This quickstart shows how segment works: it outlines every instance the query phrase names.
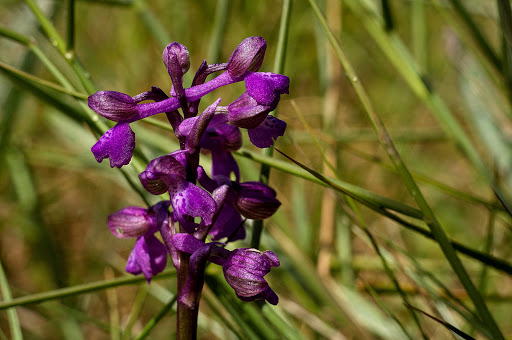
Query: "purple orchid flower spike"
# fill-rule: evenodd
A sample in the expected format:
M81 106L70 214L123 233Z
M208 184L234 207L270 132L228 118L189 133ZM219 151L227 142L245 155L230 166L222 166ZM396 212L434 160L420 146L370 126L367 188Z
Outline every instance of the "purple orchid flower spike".
M167 249L153 234L159 230L159 224L164 223L163 215L168 216L168 209L170 202L164 201L147 209L136 207L127 207L109 216L108 221L108 225L111 232L118 238L138 238L129 256L126 267L126 271L132 274L137 275L143 273L148 283L151 281L152 277L163 271L167 263Z

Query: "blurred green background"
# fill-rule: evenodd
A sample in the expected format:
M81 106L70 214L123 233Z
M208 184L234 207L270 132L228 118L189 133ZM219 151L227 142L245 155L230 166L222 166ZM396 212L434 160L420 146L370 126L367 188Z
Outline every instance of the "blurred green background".
M127 184L144 160L122 173L94 160L90 149L97 139L90 126L94 114L84 107L85 100L47 88L44 84L13 73L9 66L88 96L91 92L78 75L89 75L98 90L114 90L134 95L157 86L168 92L172 86L161 57L164 46L173 41L186 45L191 55L191 71L184 77L187 85L204 58L210 63L226 62L234 48L247 36L263 36L269 45L261 71L274 71L278 46L284 47L284 74L290 77L290 95L282 97L277 114L289 127L274 146L307 167L335 181L355 185L355 205L334 182L319 184L310 173L285 167L294 164L280 154L252 161L247 153L262 154L245 140L246 156L238 154L243 180L258 180L261 162L272 165L270 181L283 205L265 225L261 248L277 252L282 265L266 277L281 299L277 307L238 302L234 293L224 284L221 269L210 266L201 307L199 338L288 339L452 339L458 329L461 337L496 338L451 267L440 246L411 227L428 230L423 217L412 216L387 206L369 206L359 187L419 211L402 172L398 172L386 154L385 139L375 133L355 84L363 86L376 114L382 119L397 149L447 236L467 251L459 257L505 337L511 338L511 217L506 208L511 193L512 26L508 1L331 0L321 1L185 1L181 0L35 1L38 8L48 17L68 48L60 53L46 36L48 31L30 8L31 1L3 0L0 6L0 259L4 272L1 286L3 299L56 292L61 288L101 281L96 291L74 293L68 296L0 311L0 339L18 338L17 327L24 339L128 339L136 337L173 296L175 282L170 264L166 275L147 286L142 280L107 289L108 283L121 275L133 242L111 236L106 224L107 215L129 205L145 206L144 200ZM137 149L148 160L176 149L172 133L148 124L136 123ZM175 316L172 309L151 329L150 339L174 338ZM332 33L358 78L343 66L328 39L329 31L320 25L317 3ZM203 109L221 95L225 104L243 92L243 84L213 92L201 102ZM46 57L70 83L66 86L42 60ZM66 60L66 51L83 65L83 69ZM283 10L291 3L289 21L282 22ZM250 237L236 246L248 248ZM278 33L286 26L285 43ZM70 22L70 6L74 6L74 22ZM16 41L13 31L28 39ZM409 304L439 320L412 309Z

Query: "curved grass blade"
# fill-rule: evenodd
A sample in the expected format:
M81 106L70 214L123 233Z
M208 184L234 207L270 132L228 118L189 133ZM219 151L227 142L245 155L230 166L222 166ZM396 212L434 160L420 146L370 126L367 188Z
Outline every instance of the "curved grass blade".
M452 332L466 340L477 340L474 338L462 331L445 321L438 318L422 310L411 305L406 305L407 308L414 310L421 313L426 316L439 323L448 329Z

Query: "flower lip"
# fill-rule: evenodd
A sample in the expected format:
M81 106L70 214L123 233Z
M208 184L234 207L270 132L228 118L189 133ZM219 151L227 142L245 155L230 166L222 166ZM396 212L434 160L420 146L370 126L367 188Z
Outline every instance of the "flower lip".
M88 97L88 106L94 111L110 120L118 122L123 120L127 120L134 116L137 112L137 104L129 95L115 91L99 91Z
M249 37L243 40L237 47L232 54L227 64L227 70L232 77L237 77L242 75L248 71L258 71L262 64L266 48L266 41L261 37Z
M279 100L279 95L285 93L289 93L289 78L283 75L267 72L259 72L257 73L251 73L244 78L245 82L247 93L258 102L258 104L271 106L276 100Z

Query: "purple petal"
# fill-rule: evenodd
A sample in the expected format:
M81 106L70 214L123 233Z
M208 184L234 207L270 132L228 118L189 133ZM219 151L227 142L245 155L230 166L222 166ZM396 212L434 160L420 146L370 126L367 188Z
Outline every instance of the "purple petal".
M197 169L197 174L198 174L197 178L200 185L208 191L212 193L214 189L218 187L218 186L217 182L210 178L206 173L203 167L199 166Z
M201 140L200 145L203 148L213 151L219 150L234 151L238 150L242 145L242 136L239 128L233 125L229 124L228 114L216 114L212 119Z
M206 225L210 225L214 214L217 208L214 200L207 191L185 180L177 180L174 182L169 184L169 190L173 209L176 219L183 225L186 221L185 216L198 217L202 218L202 223Z
M251 219L265 219L273 215L279 207L281 203L276 198L276 192L268 186L260 182L245 182L240 184L236 187L237 197L235 203L236 209L245 217Z
M228 114L229 122L235 126L248 129L257 128L265 119L265 118L271 110L271 107L267 105L261 105L245 91L241 96L231 103L228 107Z
M248 129L248 134L251 142L256 146L260 148L266 148L272 146L274 142L279 136L283 136L287 126L285 122L278 119L270 115L268 115L264 121L257 127L252 129Z
M218 176L220 175L225 177L230 178L232 171L235 175L236 181L240 180L239 168L234 158L230 152L223 151L219 152L212 152L212 177Z
M146 168L146 170L139 174L139 178L142 184L147 191L155 195L164 194L168 189L169 184L179 178L185 178L186 174L186 171L182 163L174 157L181 158L181 154L171 153L171 154L159 157L151 161Z
M279 101L279 94L288 93L289 85L289 78L283 75L267 72L259 72L257 73L252 73L245 77L245 82L247 93L257 101L260 105L276 105L276 100Z
M130 95L115 91L99 91L88 97L88 106L94 111L110 120L118 122L120 121L129 119L137 113L136 107L136 103Z
M130 206L108 216L108 226L111 232L118 238L135 238L140 236L149 231L151 227L156 221L149 216L146 209L139 207Z
M106 132L91 149L92 152L98 162L102 162L103 159L110 158L110 165L113 169L114 165L119 168L129 163L131 159L135 145L135 134L131 129L128 123L122 123L120 122Z
M165 268L167 261L167 252L165 246L154 236L150 234L138 238L127 263L126 267L126 271L132 274L137 275L142 272L145 275L148 285L151 280L151 278L161 272Z
M243 221L240 215L234 208L231 204L225 203L210 232L211 237L212 235L212 240L216 241L225 237L229 238L229 241L234 241L246 238L245 237L245 227L242 225Z
M230 57L227 67L228 72L234 77L240 76L249 71L258 71L263 61L263 60L266 49L266 41L261 37L250 37L243 40L234 51Z
M194 253L198 249L206 244L193 236L187 233L179 233L172 236L172 242L175 248L180 251L190 254Z
M240 298L252 300L261 297L269 297L273 302L274 300L267 290L269 286L264 277L270 270L273 262L263 253L257 249L243 248L233 250L223 266L223 270L226 280ZM259 295L263 293L266 295Z

